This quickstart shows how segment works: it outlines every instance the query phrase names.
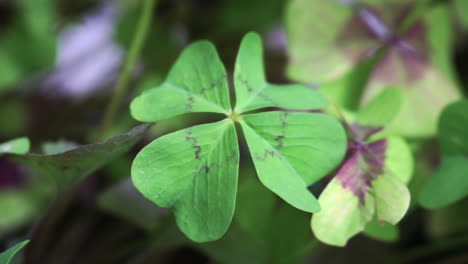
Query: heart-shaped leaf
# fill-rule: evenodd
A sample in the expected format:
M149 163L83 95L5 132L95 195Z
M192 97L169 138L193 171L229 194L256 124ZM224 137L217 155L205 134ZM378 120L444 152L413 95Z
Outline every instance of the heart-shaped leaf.
M162 207L172 207L178 224L181 229L190 239L200 242L215 240L219 238L226 232L233 217L237 185L239 153L235 128L232 122L227 119L216 123L200 125L189 128L161 137L145 147L135 158L132 167L132 180L137 189L147 198Z
M339 123L334 119L322 114L275 112L244 115L241 123L259 178L264 185L292 205L299 209L310 212L318 212L320 207L317 201L307 188L311 184L327 174L340 162L344 154L344 150L341 146L345 144L346 140L344 131Z
M131 104L131 112L133 117L139 121L150 122L157 121L185 113L196 112L205 112L226 113L231 110L227 80L225 69L212 43L205 41L199 41L188 46L182 53L170 71L166 80L159 86L154 89L147 90L141 95L135 98Z
M322 211L313 215L311 225L314 235L321 241L328 244L338 246L344 246L349 238L362 231L367 222L371 220L374 214L374 199L370 194L366 193L362 205L356 195L350 190L344 187L341 181L336 178L329 183L320 196L319 200L322 208Z
M435 209L444 207L461 199L468 195L468 157L459 155L450 156L448 155L442 157L442 161L441 165L435 173L423 187L419 195L419 201L422 206L429 209Z
M276 107L299 110L319 109L324 108L327 104L327 100L315 90L306 86L297 84L285 85L279 85L271 84L266 81L263 64L262 47L262 43L260 37L254 33L249 33L243 38L236 61L234 76L235 76L236 106L235 111L240 113L261 108L270 107Z

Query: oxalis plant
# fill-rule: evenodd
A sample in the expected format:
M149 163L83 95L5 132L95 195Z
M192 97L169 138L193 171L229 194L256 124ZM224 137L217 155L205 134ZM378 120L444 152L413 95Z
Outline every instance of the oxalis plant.
M133 184L145 197L162 207L172 207L179 228L191 239L198 242L216 240L224 234L230 225L234 212L238 180L239 156L238 138L235 124L239 123L245 137L259 178L263 185L297 209L312 213L320 211L320 205L308 187L334 169L342 159L346 149L346 139L344 129L336 119L322 113L294 112L283 110L264 111L257 113L250 112L271 107L295 110L318 110L327 106L327 100L315 90L303 85L277 85L266 82L262 59L262 46L260 37L254 33L249 33L243 38L237 57L234 73L235 108L231 108L227 76L226 71L213 45L205 41L194 42L184 50L169 73L167 78L160 86L150 90L135 98L131 104L131 115L139 121L152 122L191 112L211 112L225 115L225 119L218 122L191 127L158 138L140 151L133 161L131 172Z
M410 201L410 194L406 185L411 178L413 171L413 163L411 151L403 138L394 135L389 136L382 133L386 125L390 123L399 113L402 102L401 90L394 88L388 88L378 96L368 105L349 117L353 122L348 124L347 118L343 117L349 136L347 156L335 176L323 191L319 200L324 209L312 216L312 228L316 237L326 243L338 246L344 246L351 237L364 230L370 236L386 240L393 240L389 236L388 225L394 225L402 219L409 207Z

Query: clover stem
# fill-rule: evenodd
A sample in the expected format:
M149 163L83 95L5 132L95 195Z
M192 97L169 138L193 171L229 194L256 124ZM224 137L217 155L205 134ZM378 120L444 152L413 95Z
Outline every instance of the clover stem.
M154 7L156 6L158 0L145 0L142 7L142 14L140 17L137 28L130 47L127 57L117 81L115 89L110 102L107 107L100 127L97 134L97 140L104 140L108 131L115 118L120 105L125 94L127 93L129 81L135 65L144 45L153 16Z

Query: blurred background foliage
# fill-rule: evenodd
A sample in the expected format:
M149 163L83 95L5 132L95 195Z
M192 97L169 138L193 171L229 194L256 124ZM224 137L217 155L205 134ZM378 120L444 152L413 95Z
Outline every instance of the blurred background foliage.
M199 244L188 241L179 231L171 214L146 200L135 190L129 179L131 161L137 152L152 139L187 126L213 120L213 116L205 114L191 114L158 123L151 127L147 136L124 155L115 151L115 159L104 166L95 166L91 175L61 191L56 191L48 175L40 174L5 157L0 157L0 252L26 237L32 240L19 256L26 263L366 263L468 263L468 202L467 198L440 209L430 211L422 209L415 200L423 184L437 169L441 160L439 142L433 137L423 140L412 139L410 143L416 160L415 171L410 187L413 199L410 211L397 229L383 230L370 226L365 233L353 238L346 248L335 248L316 242L310 230L310 216L289 206L257 183L244 142L241 146L242 157L238 199L234 220L228 233L219 241ZM142 0L0 0L0 143L15 137L26 136L31 140L31 153L56 154L80 145L93 142L135 32L141 12ZM160 0L153 11L149 34L132 75L129 91L106 138L127 132L139 123L130 116L128 104L134 96L159 84L179 53L187 44L200 39L208 39L215 44L228 72L232 72L238 46L243 35L249 31L256 31L262 35L265 45L265 62L268 80L279 83L308 79L287 75L288 57L288 26L287 10L292 0ZM432 64L458 85L462 94L468 93L468 5L466 0L440 1L428 1L429 29L432 33L430 55ZM354 110L359 107L360 96L371 67L365 63L350 66L341 78L325 83L309 82L313 85L321 84L323 91L345 109ZM305 46L316 51L323 47L322 36L312 28L301 28L311 41ZM306 5L303 12L320 13L323 18L333 15L319 5ZM326 186L324 182L311 187L314 192ZM316 23L327 23L327 19L317 18ZM397 10L386 9L390 15Z

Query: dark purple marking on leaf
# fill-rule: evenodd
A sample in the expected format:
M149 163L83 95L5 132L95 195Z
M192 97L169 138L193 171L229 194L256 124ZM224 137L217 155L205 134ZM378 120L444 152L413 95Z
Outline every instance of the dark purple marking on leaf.
M253 93L254 91L252 87L249 82L240 75L238 75L237 78L247 89L249 93ZM272 104L273 106L277 106L278 104L272 99L261 92L254 95L257 96Z
M227 77L226 75L222 75L221 77L216 80L212 82L208 88L203 88L200 90L200 94L203 94L208 91L214 89L220 85L225 81Z
M256 153L254 155L254 159L258 161L265 161L268 157L274 158L275 156L281 159L282 159L281 155L277 155L277 153L273 150L269 150L265 149L263 155Z
M231 154L227 156L227 162L229 163L233 161L236 165L237 164L239 163L239 159L237 154L235 153L237 152L232 152Z
M192 94L191 93L187 93L188 95L186 107L185 107L187 112L191 112L193 108L193 105L195 100Z
M277 148L279 148L283 147L283 140L285 137L284 135L280 135L276 137L275 140L276 142L277 140Z
M383 139L368 144L356 143L349 150L348 158L338 172L336 177L341 183L343 188L349 190L358 197L360 204L363 205L365 201L365 195L367 191L371 186L371 182L384 173L385 152L387 145L387 141Z
M218 164L214 162L212 162L209 166L207 163L198 169L196 173L197 174L201 172L203 172L207 175L211 172L213 168L217 168L219 169L223 166L222 164ZM225 158L228 163L234 162L234 164L235 164L239 163L238 158L235 152L233 152Z
M274 139L277 143L277 148L279 148L283 147L284 143L283 141L285 137L286 132L286 128L288 124L287 122L287 118L289 114L289 113L285 111L282 116L281 119L281 134L279 135Z
M196 138L191 136L192 134L192 128L189 128L187 134L188 135L184 138L188 141L191 141L191 147L195 149L195 154L194 152L195 158L196 159L200 159L200 155L202 148L201 150L201 146L199 146Z
M218 168L222 167L220 165L215 163L210 163L212 164L208 165L207 164L202 167L202 171L204 171L207 176L210 172L211 172L212 168L216 167Z
M246 79L243 79L241 75L238 75L237 78L243 85L247 88L248 92L252 93L253 91L253 89L249 83Z

